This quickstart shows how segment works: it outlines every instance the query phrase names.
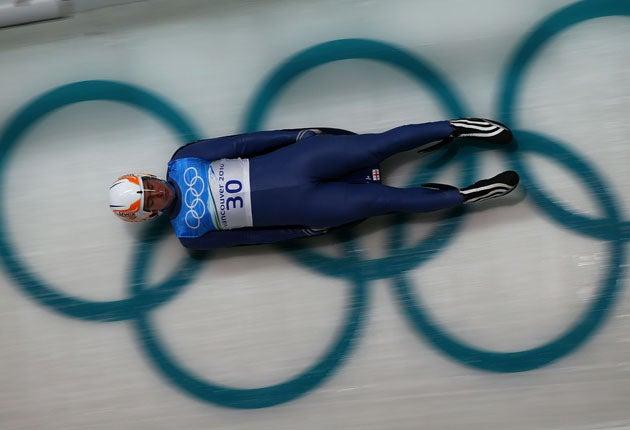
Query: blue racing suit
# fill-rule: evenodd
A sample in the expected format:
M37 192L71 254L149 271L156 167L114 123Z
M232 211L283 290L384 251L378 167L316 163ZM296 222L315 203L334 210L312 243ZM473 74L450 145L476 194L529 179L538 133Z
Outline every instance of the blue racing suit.
M302 130L298 129L257 132L197 141L179 148L170 160L167 180L175 188L177 199L167 211L181 244L190 249L206 249L276 242L326 233L327 229L359 221L369 217L391 213L410 213L425 212L454 207L462 203L463 198L457 189L395 188L380 183L379 163L395 154L445 139L454 131L447 120L433 123L404 125L382 133L357 135L343 130L323 128ZM208 183L207 190L191 187L193 179ZM207 172L207 176L190 176L190 170ZM208 202L207 207L195 208L194 203ZM230 179L230 172L240 175L237 179Z

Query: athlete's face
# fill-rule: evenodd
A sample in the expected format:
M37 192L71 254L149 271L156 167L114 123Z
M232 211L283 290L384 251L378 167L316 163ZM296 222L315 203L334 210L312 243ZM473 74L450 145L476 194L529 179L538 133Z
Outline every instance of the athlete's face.
M172 202L175 196L173 188L166 182L157 178L143 177L144 199L144 209L147 211L161 211L168 207Z

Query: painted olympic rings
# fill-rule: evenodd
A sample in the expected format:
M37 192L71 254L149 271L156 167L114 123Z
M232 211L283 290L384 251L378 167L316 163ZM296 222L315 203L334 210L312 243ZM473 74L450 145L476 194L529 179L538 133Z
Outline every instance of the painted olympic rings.
M154 245L169 228L166 222L155 221L139 241L132 267L128 299L111 302L89 302L66 296L40 280L21 259L8 239L4 218L4 208L0 205L0 257L6 271L21 289L39 303L72 318L104 321L129 319L133 321L138 341L153 367L179 389L201 400L232 408L261 408L288 402L313 390L338 370L358 337L368 306L370 280L390 278L400 309L417 333L450 358L465 365L493 372L515 372L535 369L566 356L584 344L607 319L621 288L622 270L625 263L625 245L630 236L630 230L601 176L579 154L541 134L516 129L520 150L509 154L510 161L522 177L532 201L552 219L572 231L608 242L610 260L595 299L572 326L551 342L526 351L501 353L474 348L439 327L413 292L411 282L403 272L417 267L434 256L451 241L460 227L463 217L450 217L440 222L432 236L410 247L404 241L406 224L400 222L392 226L387 257L367 260L353 237L343 241L344 256L335 258L317 254L305 245L281 245L281 249L298 262L323 275L346 279L351 285L347 312L341 328L322 357L293 379L273 386L251 389L237 389L214 384L189 373L168 350L152 323L152 312L161 304L169 300L194 278L199 264L191 259L185 260L174 274L157 286L149 286L146 280ZM253 131L261 128L266 114L284 87L304 72L331 62L359 58L382 62L408 73L431 90L448 114L454 117L465 116L468 112L442 76L426 62L400 49L384 43L365 39L349 39L324 43L302 51L279 66L264 83L256 94L245 116L243 131ZM110 100L130 104L154 114L184 137L185 142L196 140L197 134L185 119L161 99L130 85L105 81L87 81L63 86L41 96L19 112L0 135L0 163L6 163L10 153L28 128L44 116L63 106L87 100ZM503 121L515 127L515 106L521 82L527 68L545 44L554 37L572 26L592 18L617 15L630 16L630 3L611 0L585 0L562 9L542 21L519 46L506 69L498 111L503 113ZM586 184L594 185L593 197L605 216L599 220L574 213L548 198L535 181L520 154L532 152L562 163ZM468 154L462 167L464 184L476 177L477 159L474 153ZM426 182L435 171L417 172L413 182Z

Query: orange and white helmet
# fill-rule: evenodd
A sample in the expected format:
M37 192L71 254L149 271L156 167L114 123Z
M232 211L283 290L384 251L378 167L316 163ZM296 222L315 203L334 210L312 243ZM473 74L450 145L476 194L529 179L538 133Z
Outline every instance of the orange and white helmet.
M145 190L143 183L143 178L154 178L157 176L143 173L134 173L122 176L115 181L111 186L109 190L109 195L110 207L114 214L126 221L131 222L140 222L157 216L160 213L156 211L144 211L144 194Z

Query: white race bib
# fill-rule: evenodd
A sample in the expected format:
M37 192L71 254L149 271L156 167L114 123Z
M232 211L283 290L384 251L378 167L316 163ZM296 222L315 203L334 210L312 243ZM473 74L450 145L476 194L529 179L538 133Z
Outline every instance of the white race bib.
M211 162L208 173L209 187L216 211L219 228L223 230L245 227L249 227L253 225L249 171L249 159L222 159Z

